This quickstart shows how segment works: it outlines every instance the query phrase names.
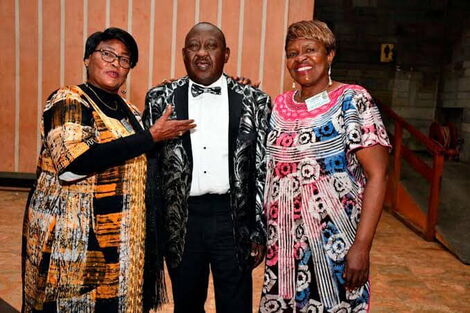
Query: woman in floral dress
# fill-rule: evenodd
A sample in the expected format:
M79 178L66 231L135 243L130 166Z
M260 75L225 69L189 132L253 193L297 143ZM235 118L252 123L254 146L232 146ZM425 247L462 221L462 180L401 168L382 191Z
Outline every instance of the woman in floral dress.
M344 84L331 80L329 72L335 53L335 37L325 23L316 20L293 23L289 28L286 39L286 63L291 76L300 88L280 95L275 100L270 123L271 128L267 145L267 172L265 206L268 226L267 259L260 308L260 312L367 312L369 308L369 254L375 232L381 213L385 190L388 158L389 141L377 108L368 92L361 86Z

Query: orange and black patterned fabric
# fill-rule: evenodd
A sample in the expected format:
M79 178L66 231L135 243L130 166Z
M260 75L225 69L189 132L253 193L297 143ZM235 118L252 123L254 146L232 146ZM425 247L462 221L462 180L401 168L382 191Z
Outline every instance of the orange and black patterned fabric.
M48 115L47 122L42 124L42 145L38 166L38 182L26 209L23 233L24 238L23 259L24 291L23 312L97 312L142 312L142 296L145 232L145 186L146 160L144 156L133 158L121 164L73 181L64 181L60 179L69 164L95 144L108 142L134 133L117 120L106 116L87 94L76 86L61 88L51 96L46 105L44 116ZM138 110L127 104L139 121Z

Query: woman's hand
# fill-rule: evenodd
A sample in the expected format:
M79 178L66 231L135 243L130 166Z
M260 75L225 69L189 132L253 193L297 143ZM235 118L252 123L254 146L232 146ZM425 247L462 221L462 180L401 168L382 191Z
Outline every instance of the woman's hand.
M173 111L173 106L168 105L160 118L155 121L154 125L149 129L152 136L154 142L162 141L172 139L179 136L183 135L187 131L195 127L194 120L177 120L169 119Z
M348 289L354 289L359 287L367 281L369 274L369 253L371 248L374 235L381 215L386 186L387 169L388 161L388 153L385 147L378 145L361 149L356 152L357 157L364 170L367 181L364 191L362 204L361 217L356 234L354 242L351 247L346 256L346 262L343 276L346 281L345 287Z
M345 269L343 275L344 280L345 278L345 287L350 290L355 289L363 285L367 282L369 275L369 267L370 263L369 256L369 249L366 247L362 247L358 244L354 243L351 247L346 256Z
M251 245L251 252L250 254L254 261L253 264L253 268L255 268L261 263L264 258L266 250L264 245L259 244L252 242Z
M248 85L250 85L255 88L258 88L261 82L261 81L256 82L252 82L250 78L245 77L241 76L233 76L232 79L241 84Z
M167 79L162 80L162 82L159 82L161 83L157 85L160 86L170 83L171 83L177 80L177 78L171 78Z

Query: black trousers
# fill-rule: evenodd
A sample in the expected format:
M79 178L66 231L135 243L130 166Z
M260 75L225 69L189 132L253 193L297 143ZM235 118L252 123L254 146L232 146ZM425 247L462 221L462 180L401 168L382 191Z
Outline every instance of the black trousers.
M251 270L241 271L236 257L232 221L228 195L208 195L189 197L189 205L186 240L182 260L177 268L169 269L173 293L175 313L205 313L204 306L207 296L209 272L212 272L214 285L216 308L216 313L252 313L252 281Z

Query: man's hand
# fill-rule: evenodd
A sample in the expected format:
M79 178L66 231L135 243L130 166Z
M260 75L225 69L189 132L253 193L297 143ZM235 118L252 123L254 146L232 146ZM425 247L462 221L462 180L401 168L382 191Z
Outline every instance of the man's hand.
M361 247L357 244L353 244L348 252L346 256L346 262L343 277L346 281L345 285L346 289L352 290L357 288L363 285L367 282L369 275L369 249Z
M253 259L253 268L255 268L261 263L264 258L266 250L264 245L262 245L252 242L251 245L251 252L250 254Z
M162 141L172 139L178 136L182 135L187 131L195 127L194 120L175 120L169 119L173 111L173 106L168 105L160 118L156 120L154 124L149 129L152 136L154 142Z

